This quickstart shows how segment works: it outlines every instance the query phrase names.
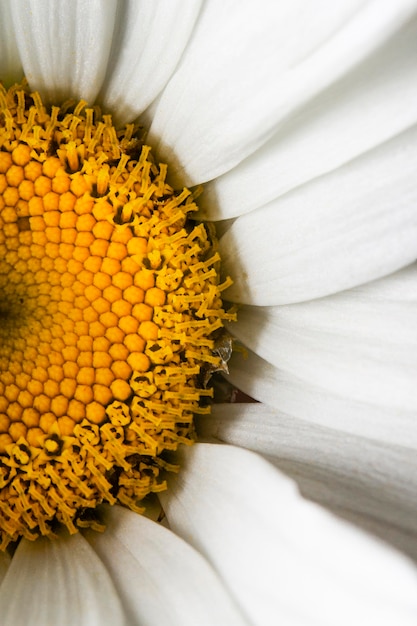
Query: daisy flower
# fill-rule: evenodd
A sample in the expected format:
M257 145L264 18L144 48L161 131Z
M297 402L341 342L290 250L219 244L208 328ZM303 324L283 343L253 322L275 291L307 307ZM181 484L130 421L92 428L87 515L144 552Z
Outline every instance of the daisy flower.
M2 93L2 272L0 367L3 405L14 406L0 416L0 513L6 535L23 519L27 527L15 550L0 553L0 608L2 624L173 624L414 624L416 615L416 431L417 142L417 4L413 1L307 1L161 0L4 0L0 5L0 77L6 88L26 78L29 88ZM141 516L134 505L143 484L119 477L133 468L155 492L155 462L143 469L136 457L130 466L113 436L124 421L123 403L130 395L121 373L142 372L136 382L151 395L155 380L148 372L160 338L174 337L167 350L185 340L191 361L211 363L214 309L239 347L229 362L228 381L257 402L215 403L211 416L196 415L197 444L178 447L171 460L182 466ZM66 487L49 465L45 500L33 482L27 494L20 483L31 454L56 456L77 427L83 428L84 448L96 455L97 468L108 462L110 451L120 467L111 484L89 459L88 470L112 500L115 483L129 507L100 505L106 532L98 534L91 519L77 520L86 527L76 534L65 507ZM63 335L54 336L56 354L62 341L63 361L48 362L48 377L19 388L6 374L25 380L26 371L10 369L8 318L20 316L18 304L33 299L25 280L30 275L62 294ZM79 295L92 302L96 291L111 289L90 308L92 337L100 340L102 327L124 331L101 346L97 364L81 363L60 388L61 371L71 372L73 326L65 322L74 276L90 291ZM180 294L203 322L196 326L185 305L167 309L161 283L146 282L172 246L196 274L192 295ZM156 225L147 263L133 282L133 267L143 250L124 225L143 222L128 204L133 197L147 213L147 177L162 221ZM201 411L205 387L179 373L184 363L178 356L175 375L159 372L175 410L177 401ZM216 223L223 277L213 278L211 266L218 263L207 227L182 229L201 184L197 219ZM98 454L91 440L110 397L119 400L110 416L119 421ZM94 261L69 255L61 272L62 244L72 246L77 236L81 246L105 257L110 283ZM36 232L39 259L28 262L25 241L19 254L3 242L25 237ZM56 539L28 537L50 533L51 505L58 500L67 529L58 529ZM141 319L143 346L138 348L135 321L128 313L144 292L141 315L151 307L154 317ZM133 123L147 128L146 140L157 157L153 162L133 134ZM48 334L46 320L31 327L35 353ZM76 461L68 460L69 481L85 489ZM173 447L191 437L185 411ZM107 242L109 200L118 211L110 218L118 237ZM40 532L25 504L36 503ZM50 415L60 426L44 439ZM80 221L70 225L73 203L78 202ZM39 143L45 136L57 154L52 157ZM59 240L64 214L70 239ZM171 391L172 376L181 376L180 391ZM71 412L60 403L66 392L72 399ZM110 198L108 189L120 179L123 186ZM89 141L87 153L69 134ZM30 214L17 213L35 197ZM36 392L38 383L48 384L49 394ZM83 102L58 109L68 98ZM119 305L116 289L128 295ZM99 369L102 383L89 379ZM167 271L164 280L173 282L176 275ZM200 292L213 294L203 304ZM79 376L74 393L70 377ZM132 260L122 265L127 248ZM170 186L191 191L175 194ZM41 263L47 245L49 262ZM168 185L163 164L169 163ZM171 335L180 326L185 335Z

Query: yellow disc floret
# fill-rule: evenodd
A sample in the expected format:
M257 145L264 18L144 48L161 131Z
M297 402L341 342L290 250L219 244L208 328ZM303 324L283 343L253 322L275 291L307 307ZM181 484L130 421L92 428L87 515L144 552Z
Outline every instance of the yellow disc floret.
M219 256L208 227L187 219L197 208L190 190L174 191L166 182L166 165L156 166L148 148L135 138L133 124L117 133L110 118L80 101L46 110L38 94L30 94L25 84L6 90L0 86L0 542L2 549L21 536L34 540L39 534L53 536L55 524L64 523L72 534L78 527L99 526L91 513L101 502L120 503L140 512L140 502L147 494L165 489L160 470L173 468L164 460L164 452L193 441L192 414L209 412L204 398L212 393L205 388L206 372L220 365L220 357L214 353L215 338L225 320L235 316L224 311L220 295L230 282L218 283Z

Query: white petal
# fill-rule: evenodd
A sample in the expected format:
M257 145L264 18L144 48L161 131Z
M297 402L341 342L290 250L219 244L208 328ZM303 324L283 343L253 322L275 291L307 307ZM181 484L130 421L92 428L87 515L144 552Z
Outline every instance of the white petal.
M332 390L325 391L321 388L280 370L249 351L244 359L241 354L235 354L229 363L230 379L234 385L256 399L276 408L281 411L312 423L336 429L340 431L406 447L417 448L417 423L415 412L397 409L396 411L381 405L356 401L348 397L335 394Z
M168 626L186 626L222 624L241 626L246 623L240 616L221 581L207 562L201 555L173 533L155 522L120 507L105 507L104 521L107 527L104 534L89 532L87 537L110 571L123 603L130 624L140 624L141 626L161 624Z
M333 170L352 159L391 138L416 122L417 116L417 24L415 20L409 24L381 50L369 58L352 72L331 86L301 110L297 110L293 117L285 119L269 142L235 168L205 186L205 192L199 200L202 219L223 219L237 216L259 207L314 178Z
M416 450L352 435L306 421L259 403L245 404L213 404L211 417L197 419L198 436L214 437L223 442L252 450L265 456L279 468L296 480L304 495L334 509L358 513L417 534L417 521L415 513L415 502L417 491L417 459Z
M0 588L0 610L2 626L14 626L26 624L33 626L89 626L96 624L113 626L122 625L125 621L120 602L107 571L99 559L82 536L78 534L71 537L65 535L54 541L44 538L31 542L24 539L20 542L6 576Z
M22 78L23 72L13 26L11 11L11 4L14 0L3 0L0 4L0 80L7 85L18 81Z
M104 78L111 45L116 7L116 0L43 0L14 0L12 7L13 20L24 71L32 89L39 91L45 100L55 104L71 97L87 100L91 105L94 101Z
M397 527L351 511L338 509L340 510L335 511L337 515L341 516L348 521L360 527L366 531L388 542L396 548L413 559L417 564L417 533L408 531Z
M114 112L116 121L120 124L130 121L139 115L157 96L171 76L186 46L201 7L202 0L185 3L180 0L171 0L168 4L163 0L156 0L152 2L134 1L122 2L119 18L115 32L102 98L103 107Z
M234 301L259 305L287 304L324 296L379 278L413 262L416 257L417 225L417 178L415 174L417 166L417 126L394 139L338 169L306 184L264 207L238 218L220 241L224 272L231 275L235 282L225 294L226 298Z
M407 1L362 4L359 0L346 0L336 3L325 1L313 3L300 0L285 4L270 0L262 2L262 10L250 0L229 1L213 0L206 4L190 45L178 70L168 85L161 99L150 133L154 145L159 139L159 155L177 166L177 175L187 184L194 184L212 179L230 169L268 140L279 122L312 99L330 84L346 74L387 40L409 19L415 9L414 3Z
M398 285L395 285L395 278L382 279L367 290L367 286L309 302L285 306L269 307L242 307L239 311L237 322L231 325L231 332L248 348L278 368L323 389L350 399L387 407L393 411L402 410L417 411L417 263L396 274ZM401 288L405 294L406 302L400 294ZM390 293L389 286L394 290L394 294Z
M230 586L254 624L265 625L278 623L334 625L369 624L412 624L415 620L417 605L417 572L406 559L379 543L337 520L315 505L303 500L291 482L260 457L244 450L224 445L198 444L180 454L185 465L171 488L163 497L163 504L171 527L206 554Z

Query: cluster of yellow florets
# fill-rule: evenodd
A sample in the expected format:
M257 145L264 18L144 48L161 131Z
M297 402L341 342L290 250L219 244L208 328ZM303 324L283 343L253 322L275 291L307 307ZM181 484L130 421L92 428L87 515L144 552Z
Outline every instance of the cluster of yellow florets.
M191 193L185 189L177 195L165 180L167 167L154 165L148 148L133 138L133 124L117 134L109 117L81 102L45 110L38 94L29 94L26 88L16 86L8 91L0 89L0 526L2 547L22 535L31 539L41 534L52 535L55 522L62 522L74 533L77 526L92 525L90 511L102 502L120 502L138 511L138 502L149 493L166 487L158 476L167 465L160 454L192 440L192 415L208 410L200 405L202 397L211 394L202 384L202 369L220 364L214 352L213 334L234 314L224 312L220 292L230 283L218 284L217 267L219 259L205 225L190 224L187 215L197 209Z

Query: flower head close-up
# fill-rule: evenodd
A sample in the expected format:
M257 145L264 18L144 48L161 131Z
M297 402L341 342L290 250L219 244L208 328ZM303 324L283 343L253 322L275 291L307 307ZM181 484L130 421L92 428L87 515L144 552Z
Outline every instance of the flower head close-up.
M1 626L181 625L415 625L417 612L417 2L356 0L279 3L273 0L3 0L0 4L0 617Z

